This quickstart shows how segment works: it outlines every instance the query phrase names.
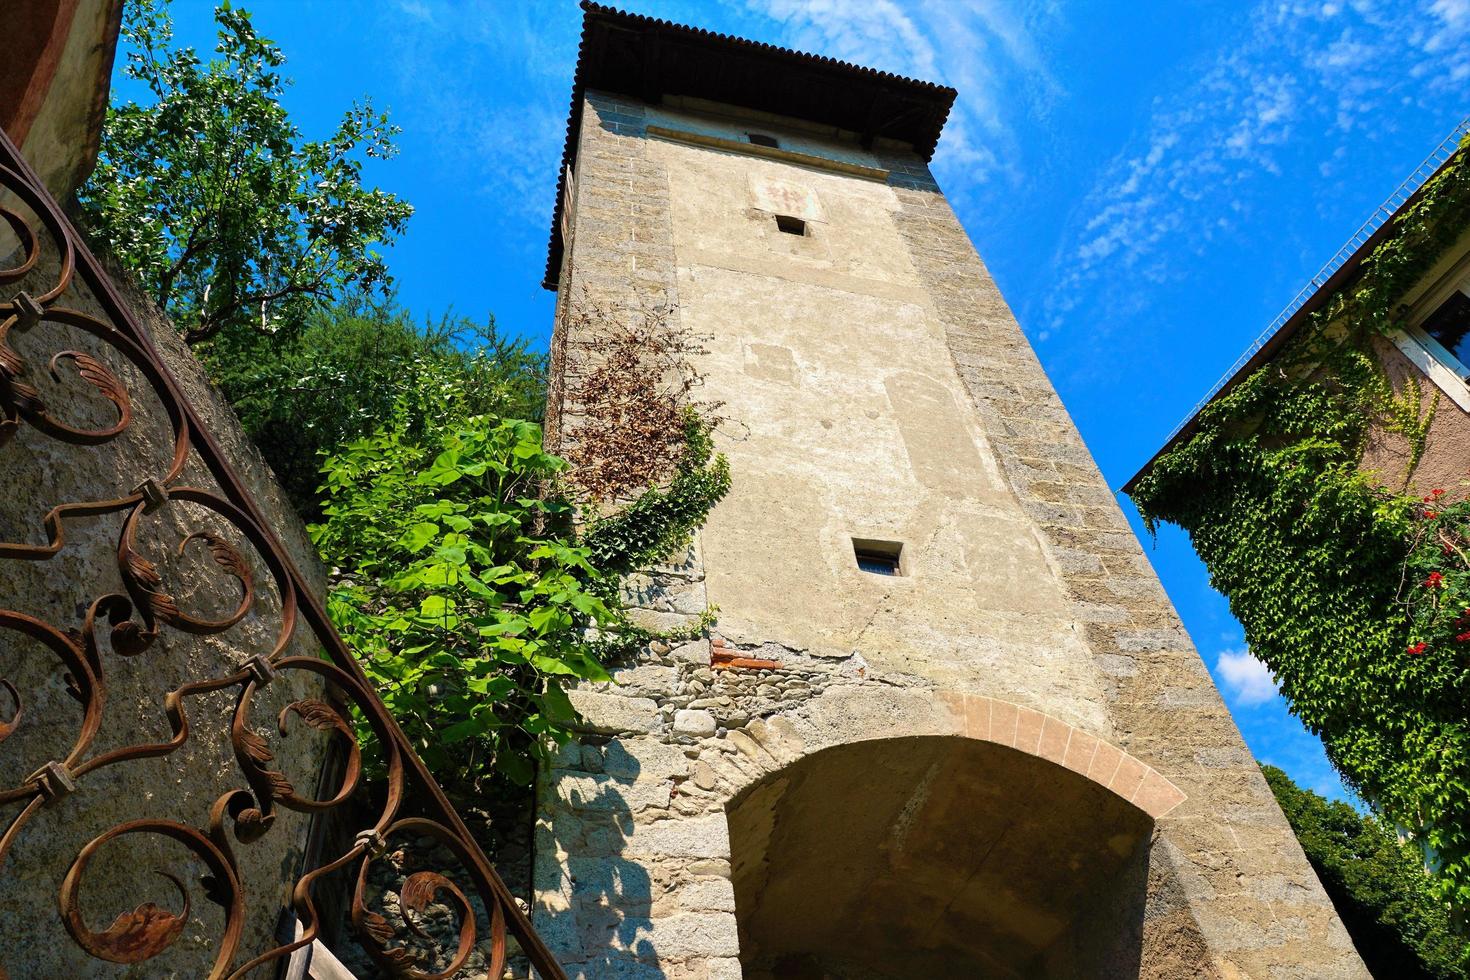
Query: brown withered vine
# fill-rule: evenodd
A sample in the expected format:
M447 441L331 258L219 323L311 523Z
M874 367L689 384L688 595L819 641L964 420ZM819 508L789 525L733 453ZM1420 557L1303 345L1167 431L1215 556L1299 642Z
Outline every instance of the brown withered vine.
M705 351L707 337L692 332L680 322L676 309L666 303L609 308L589 301L586 296L568 307L562 335L569 338L563 353L562 441L557 450L571 465L570 481L579 496L606 506L626 502L648 488L668 483L687 451L687 432L691 412L711 426L719 404L694 397L705 379L694 363Z

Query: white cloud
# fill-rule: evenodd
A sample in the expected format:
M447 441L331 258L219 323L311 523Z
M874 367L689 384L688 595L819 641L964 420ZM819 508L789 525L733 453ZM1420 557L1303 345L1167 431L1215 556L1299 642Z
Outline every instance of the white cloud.
M1105 166L1061 239L1054 261L1057 285L1036 321L1054 334L1082 302L1116 311L1127 308L1138 287L1178 280L1189 273L1192 257L1203 254L1213 239L1248 221L1258 196L1286 173L1300 173L1303 147L1318 155L1305 165L1326 178L1349 175L1340 162L1345 149L1375 138L1398 107L1440 103L1470 76L1470 0L1419 0L1390 9L1367 0L1338 3L1260 0L1242 19L1240 36L1222 38L1219 49L1180 71L1182 82L1157 99L1140 133ZM1109 326L1089 321L1099 343Z
M1444 54L1449 60L1449 79L1458 82L1470 77L1470 51L1466 51L1470 43L1470 0L1434 0L1430 5L1431 26L1427 36L1420 42L1426 52L1435 55Z
M1048 5L1027 4L1014 0L967 0L963 2L928 3L893 0L743 0L743 8L776 21L784 31L779 43L911 77L953 86L960 93L939 148L936 166L952 193L961 193L999 174L1019 178L1019 156L1007 113L1043 116L1061 88L1049 69L1037 38L1039 27L1054 27L1058 16Z
M401 11L414 19L430 23L434 23L435 17L434 11L425 3L420 0L399 0L398 6Z
M1274 678L1267 666L1256 658L1247 650L1225 650L1218 656L1216 671L1231 697L1232 702L1239 706L1252 706L1269 702L1276 696L1277 690Z

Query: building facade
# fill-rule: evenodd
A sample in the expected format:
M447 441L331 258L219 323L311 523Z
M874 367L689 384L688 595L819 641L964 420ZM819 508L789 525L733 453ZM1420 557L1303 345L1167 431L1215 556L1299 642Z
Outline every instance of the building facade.
M1470 291L1470 123L1469 118L1457 125L1295 298L1125 488L1148 523L1170 522L1186 530L1216 589L1227 597L1253 656L1268 668L1295 716L1317 736L1343 780L1420 853L1429 876L1423 883L1453 925L1470 907L1470 685L1464 666L1470 651Z
M662 308L705 341L698 367L723 419L715 438L732 465L733 486L684 560L650 574L634 600L644 623L669 630L715 617L705 636L679 644L654 643L606 684L575 691L588 736L565 749L539 785L534 921L572 975L593 978L1160 977L1366 977L1365 971L1129 527L1007 306L927 167L954 91L824 59L587 5L547 285L559 291L556 370L574 373L592 321L574 311ZM577 406L553 379L552 438L575 438Z

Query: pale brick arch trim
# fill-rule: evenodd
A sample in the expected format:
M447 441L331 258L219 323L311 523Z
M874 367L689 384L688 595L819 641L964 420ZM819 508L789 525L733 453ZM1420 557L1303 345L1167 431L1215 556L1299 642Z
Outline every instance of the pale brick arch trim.
M851 687L828 690L794 713L756 720L718 740L723 750L699 752L699 760L710 767L709 777L722 785L726 800L738 800L755 784L798 761L826 749L872 740L934 736L964 738L995 743L1069 769L1110 791L1157 821L1187 799L1185 793L1153 768L1106 741L1051 716L1001 700L955 692L932 692L891 688L880 691Z
M1182 803L1187 797L1177 786L1151 767L1113 745L1049 715L1007 702L982 696L950 694L948 698L957 715L963 719L963 734L968 738L994 742L1063 766L1099 784L1157 820Z

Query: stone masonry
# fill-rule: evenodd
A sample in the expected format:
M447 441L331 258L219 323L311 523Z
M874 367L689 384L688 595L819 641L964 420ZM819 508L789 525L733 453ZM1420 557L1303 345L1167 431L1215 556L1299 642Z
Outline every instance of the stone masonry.
M535 866L536 924L575 977L600 978L992 976L1364 977L1363 968L1130 529L1008 308L920 156L881 138L870 151L833 128L719 105L585 93L558 305L668 303L687 326L712 338L702 369L729 419L716 434L735 481L690 554L638 581L627 598L642 622L661 631L690 625L713 607L717 625L696 642L653 643L605 684L573 692L586 723L582 742L566 747L540 781ZM902 574L878 577L855 567L852 548L865 539L902 543ZM552 404L549 418L564 430L575 427L576 405ZM742 146L753 129L779 137L779 152ZM568 338L559 317L553 364L568 372ZM798 212L805 234L777 230L772 214Z

